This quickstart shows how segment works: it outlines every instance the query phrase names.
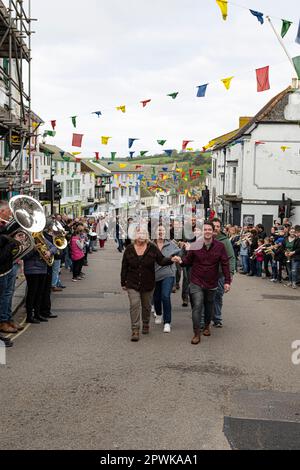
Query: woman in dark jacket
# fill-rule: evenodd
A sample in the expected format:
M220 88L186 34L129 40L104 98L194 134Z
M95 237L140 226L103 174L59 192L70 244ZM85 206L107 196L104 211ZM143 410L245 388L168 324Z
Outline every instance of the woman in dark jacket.
M121 276L121 282L122 288L128 292L130 307L132 334L131 341L139 341L140 321L141 312L143 324L142 334L149 334L149 327L151 311L151 302L155 286L155 263L161 266L166 266L170 265L174 262L180 261L179 257L165 258L157 246L149 241L147 228L137 227L135 231L134 240L132 244L127 247L123 256Z

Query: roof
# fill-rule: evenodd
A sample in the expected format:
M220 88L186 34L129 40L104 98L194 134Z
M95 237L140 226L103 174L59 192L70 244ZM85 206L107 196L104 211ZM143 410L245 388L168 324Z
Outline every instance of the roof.
M119 161L120 162L112 162L108 160L100 160L97 164L108 170L113 173L140 173L140 172L137 168L136 170L136 165L129 163L125 160L124 159L124 163ZM126 167L121 169L120 165L126 165Z
M89 161L85 161L81 160L81 167L83 171L90 171L94 173L95 173L96 176L110 176L111 174L111 172L107 169L102 166L97 164L98 163L93 163Z
M254 125L265 122L291 122L296 123L292 121L287 121L284 116L284 111L285 107L288 103L288 99L290 94L294 92L293 88L289 86L270 100L249 122L238 130L228 134L229 137L214 146L214 150L220 149L224 147L245 135L252 127Z
M65 152L60 148L54 145L44 144L40 144L40 152L44 153L48 153L52 155L54 160L57 161L65 161L66 158L70 159L71 162L75 162L76 158L71 154L67 152ZM61 153L64 152L64 157L63 159Z

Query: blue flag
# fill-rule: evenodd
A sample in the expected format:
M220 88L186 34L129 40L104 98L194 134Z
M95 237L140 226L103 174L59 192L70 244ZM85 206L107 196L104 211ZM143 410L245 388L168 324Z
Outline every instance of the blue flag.
M171 156L173 152L174 151L170 149L168 150L164 150L164 151L167 155L167 156L171 157Z
M299 22L299 26L297 35L296 39L296 43L300 44L300 20Z
M131 151L130 153L130 157L132 160L134 153L135 155L135 151Z
M255 16L261 24L264 24L264 14L260 12L256 11L250 9L251 14Z
M205 97L206 92L208 84L206 84L196 87L198 88L197 97Z
M94 114L98 116L98 119L102 114L102 112L100 111L96 111L91 114Z
M162 171L167 172L168 171L168 167L164 167L163 166Z
M141 181L144 177L144 175L138 175L138 180Z
M136 140L139 140L136 138L129 138L129 148L131 148L133 144Z

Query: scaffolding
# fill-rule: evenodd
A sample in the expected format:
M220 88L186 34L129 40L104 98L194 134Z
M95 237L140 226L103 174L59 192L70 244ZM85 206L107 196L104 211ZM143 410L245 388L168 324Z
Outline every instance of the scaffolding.
M20 192L30 183L31 157L32 116L31 105L31 39L32 31L31 26L32 22L31 15L31 0L0 0L0 132L2 160L0 167L0 191L9 193Z

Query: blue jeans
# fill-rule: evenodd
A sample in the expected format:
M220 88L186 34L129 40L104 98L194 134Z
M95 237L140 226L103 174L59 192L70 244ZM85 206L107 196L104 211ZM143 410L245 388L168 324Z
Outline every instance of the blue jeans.
M262 261L257 261L256 263L257 275L258 277L262 277Z
M292 282L294 283L298 282L300 271L300 261L296 260L292 260L291 262L292 268Z
M199 330L203 325L203 309L205 316L205 324L206 326L210 325L213 314L214 308L214 301L216 293L216 289L211 290L209 289L205 289L192 283L190 285L190 293L192 300L192 314L193 328L195 332Z
M248 255L241 255L241 260L243 272L248 274L250 270L250 266L249 257Z
M52 268L52 287L58 287L59 285L59 276L61 264L61 260L54 260L54 262Z
M218 286L215 297L214 306L214 323L222 322L222 309L223 305L224 287L225 280L224 276L221 276L218 281Z
M174 277L169 277L157 282L156 283L156 287L154 293L154 305L156 313L159 317L162 313L162 308L163 306L163 311L164 323L171 323L171 298L172 290L174 283Z
M18 264L14 264L13 268L9 273L4 276L0 277L0 323L6 323L12 321L12 301L14 293L17 273L19 268Z

